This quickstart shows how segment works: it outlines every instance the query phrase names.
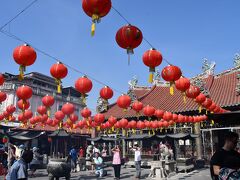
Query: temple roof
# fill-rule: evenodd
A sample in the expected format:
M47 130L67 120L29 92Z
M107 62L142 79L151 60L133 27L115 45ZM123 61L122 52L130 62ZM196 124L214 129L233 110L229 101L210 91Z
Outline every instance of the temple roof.
M174 95L170 95L169 91L169 87L163 86L157 86L155 85L150 88L137 87L133 88L133 92L134 92L138 100L142 102L144 106L149 105L155 107L155 109L160 109L174 113L182 113L193 112L198 110L198 104L193 101L195 100L186 97L186 104L184 104L183 97L182 93L174 88ZM238 82L237 74L239 73L237 68L229 70L215 76L211 75L203 79L204 85L207 90L208 90L209 96L214 102L224 108L234 106L240 105L240 97L236 91L236 89ZM136 117L136 112L130 108L126 113L114 103L108 107L110 107L108 111L104 113L105 117L107 118L112 115L118 118L123 118L123 117L127 118ZM139 115L143 116L142 110Z

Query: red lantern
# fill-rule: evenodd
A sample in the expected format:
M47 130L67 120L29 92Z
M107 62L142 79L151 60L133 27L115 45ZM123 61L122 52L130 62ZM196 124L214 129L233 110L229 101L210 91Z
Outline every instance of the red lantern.
M55 102L54 97L47 95L43 97L42 100L43 105L47 107L48 116L50 116L51 112L50 114L50 108L54 103Z
M2 139L2 141L4 144L8 142L8 139L5 135Z
M180 78L176 81L175 80L175 85L176 89L177 89L182 92L184 100L184 103L186 103L186 97L185 92L190 86L190 80L187 78L182 77Z
M156 119L155 121L151 121L151 123L150 124L152 129L157 129L158 127L158 121Z
M219 113L220 111L220 107L218 106L217 105L213 111L215 113Z
M5 92L1 92L0 90L0 104L4 101L6 100L7 96Z
M213 101L211 105L208 109L210 111L212 111L217 107L215 103Z
M124 118L119 121L120 123L120 128L125 128L128 124L128 120Z
M185 117L183 115L179 114L178 117L178 123L184 123L185 119Z
M69 115L73 113L74 113L75 108L73 104L69 103L67 103L63 105L61 110L65 115Z
M52 65L51 69L50 67L50 72L53 77L55 78L57 86L57 92L60 93L61 93L61 79L65 78L67 76L68 72L68 70L66 66L60 62L55 63L57 64Z
M20 65L19 72L20 70L19 79L20 80L22 80L24 75L24 73L26 66L30 66L30 65L34 64L35 61L37 56L35 50L31 47L30 46L25 44L26 45L22 45L15 48L13 52L13 57L16 63Z
M137 116L139 116L139 112L143 109L143 103L139 101L134 101L132 105L132 109L137 112Z
M64 119L65 115L62 111L58 111L56 112L55 113L55 117L57 120L61 120L60 121Z
M113 126L117 121L117 119L115 117L111 116L108 118L108 122Z
M37 112L41 115L46 114L47 110L46 106L40 106L37 108Z
M2 114L0 114L0 120L1 122L4 118L4 115Z
M145 123L141 121L138 121L137 124L137 128L140 129L144 129L145 127Z
M21 99L22 99L26 101L28 99L32 97L32 93L33 93L31 88L28 86L23 85L23 86L18 87L17 91L16 89L16 94L20 100Z
M105 116L103 114L99 113L94 116L94 120L98 125L104 122L105 118Z
M178 118L178 115L176 114L172 114L172 120L176 122L177 122Z
M15 112L16 108L16 107L12 105L8 105L10 106L7 106L6 110L9 114L13 114Z
M202 109L201 105L206 99L205 95L201 93L195 98L195 103L196 101L199 105L199 113L201 113L201 109Z
M100 96L103 100L104 106L103 106L106 111L108 108L108 99L112 98L113 94L113 93L112 89L107 86L106 86L100 90Z
M21 101L20 99L17 103L18 108L22 110L23 111L24 111L30 107L30 104L28 100L25 101L21 99Z
M174 92L173 90L173 86L174 82L178 80L181 77L182 73L179 67L173 65L169 65L167 66L162 70L161 74L163 79L166 81L170 82L170 93L172 96Z
M155 49L151 49L147 51L143 54L142 60L143 58L143 63L147 66L149 67L149 71L150 73L149 78L149 82L152 83L153 81L153 74L155 71L155 67L159 66L162 62L162 58L163 60L161 53Z
M4 78L3 74L0 73L0 85L3 85L4 81L5 81Z
M135 129L136 129L137 125L137 122L134 120L132 120L128 123L130 128Z
M82 3L82 7L84 11L88 16L92 18L92 22L91 33L92 37L95 33L95 24L100 22L101 18L107 15L111 9L111 0L83 0Z
M87 118L91 116L91 110L89 110L89 109L85 107L85 108L81 110L81 115L82 117Z
M195 86L193 86L191 85L186 91L186 95L188 98L192 98L193 99L197 97L200 93L200 91L199 87Z
M168 111L164 112L163 118L166 122L167 121L171 120L173 116L171 112L166 112Z
M31 110L28 110L23 113L23 114L26 119L28 119L32 118L33 114Z
M206 108L207 109L211 106L212 102L212 100L208 98L206 98L206 99L202 104L202 106Z
M78 120L78 116L75 114L71 114L70 117L70 119L73 123L77 121Z
M75 85L76 90L81 93L83 100L84 105L85 103L85 99L86 93L90 92L92 88L92 82L91 80L84 76L85 77L82 77L76 80Z
M144 123L146 128L150 128L150 121L145 120Z
M158 118L162 118L164 114L164 111L160 109L159 109L155 110L155 111L154 115Z
M54 101L54 97L47 95L43 97L42 100L43 105L49 108L50 107L54 104L55 100Z
M107 86L106 86L100 90L100 97L105 100L111 99L113 95L113 93L112 89Z
M127 25L122 27L117 31L116 36L115 38L118 45L122 48L127 49L127 54L129 55L134 53L133 49L137 47L141 44L143 37L142 32L136 27L131 25ZM128 62L129 64L130 60L128 57Z
M151 106L148 105L144 107L143 110L144 115L148 116L149 117L153 116L155 112L155 108Z
M117 100L117 104L119 107L125 109L123 110L127 110L127 109L130 105L131 104L131 100L130 96L126 95L123 95L119 96Z
M48 142L51 143L52 142L52 138L48 137Z

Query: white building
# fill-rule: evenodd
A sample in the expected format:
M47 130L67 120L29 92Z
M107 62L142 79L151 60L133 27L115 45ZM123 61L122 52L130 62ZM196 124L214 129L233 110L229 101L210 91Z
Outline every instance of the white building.
M21 113L17 106L18 97L16 95L16 91L19 86L26 85L32 88L33 92L33 95L31 99L29 99L30 105L31 105L29 109L36 115L37 113L37 107L41 105L42 105L42 100L41 102L42 97L48 94L54 96L55 100L54 104L51 108L51 117L53 117L55 112L59 110L61 110L63 104L67 102L74 104L75 108L75 112L79 117L80 119L80 112L81 110L84 106L82 102L81 95L81 94L72 87L68 87L62 88L62 94L57 94L56 91L57 87L55 83L55 79L37 72L32 72L24 75L24 79L23 81L19 81L18 79L18 75L14 75L7 73L4 74L5 78L5 83L1 86L0 87L0 91L6 92L7 94L7 99L0 106L0 113L1 113L6 110L7 106L12 104L16 107L16 111L15 111L14 115L16 118L18 114Z

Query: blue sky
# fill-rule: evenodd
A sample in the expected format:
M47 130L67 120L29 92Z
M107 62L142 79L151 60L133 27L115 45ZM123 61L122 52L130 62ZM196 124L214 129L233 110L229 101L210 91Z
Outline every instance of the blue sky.
M127 23L112 9L108 15L102 19L101 23L97 24L95 37L90 36L91 19L82 11L81 0L39 0L29 9L22 14L8 26L5 29L36 47L58 58L63 62L87 74L117 90L122 92L126 92L128 88L127 82L135 75L139 78L139 84L150 86L147 81L148 73L148 69L142 62L142 54L151 47L145 41L135 50L135 54L131 58L130 67L127 63L127 56L125 50L118 47L115 41L115 35L118 29ZM190 77L200 73L203 60L204 57L211 61L215 61L217 65L216 70L217 73L233 67L233 60L235 53L240 52L240 26L239 13L240 1L236 0L203 0L199 1L185 0L181 1L177 0L112 0L112 5L126 17L131 24L139 27L142 31L144 37L160 51L167 60L181 68L185 76ZM11 56L14 48L22 43L6 36L0 33L0 62L1 72L18 73L18 67ZM7 0L1 1L0 8L0 27L19 12L31 2L30 0ZM49 75L49 69L54 62L52 59L38 52L38 57L36 63L32 66L27 68L27 72L36 71ZM90 109L95 109L97 99L99 90L104 86L93 81L93 88L89 95L87 102ZM63 81L63 86L73 86L76 79L82 75L69 69L69 74ZM114 97L110 102L114 102L119 95L116 91ZM159 67L160 70L167 65L164 61Z

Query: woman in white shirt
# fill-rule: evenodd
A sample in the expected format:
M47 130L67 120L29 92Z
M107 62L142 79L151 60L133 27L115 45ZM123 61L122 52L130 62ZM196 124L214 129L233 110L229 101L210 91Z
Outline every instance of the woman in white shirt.
M141 148L137 145L139 144L135 144L132 149L132 151L134 151L135 166L136 170L136 179L140 179L141 173Z

